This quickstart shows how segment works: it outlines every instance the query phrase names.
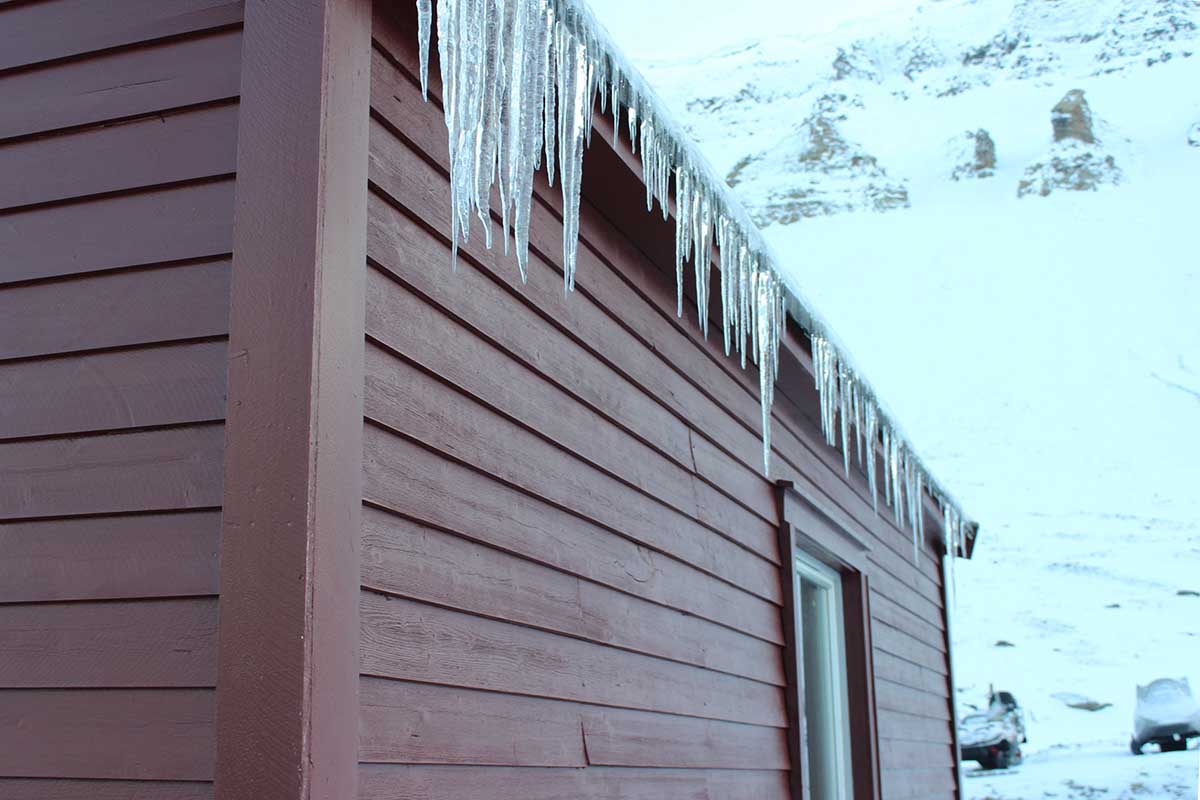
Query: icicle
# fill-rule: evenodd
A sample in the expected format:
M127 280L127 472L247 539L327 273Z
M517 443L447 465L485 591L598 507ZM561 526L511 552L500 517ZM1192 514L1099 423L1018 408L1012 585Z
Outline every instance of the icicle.
M844 365L839 365L838 377L839 410L841 441L843 456L845 477L849 481L850 473L850 451L849 438L850 416L850 399L853 389L852 379L847 372Z
M611 82L611 107L613 118L613 143L615 147L619 141L620 119L620 95L621 77L619 73L614 70Z
M560 185L563 199L563 248L564 292L573 290L577 251L583 152L585 131L591 125L590 69L585 46L560 23L559 30L559 72L558 76Z
M720 275L722 340L727 356L736 348L743 366L751 359L759 367L764 469L769 467L771 410L785 320L784 293L769 251L732 196L682 138L636 74L626 69L585 7L574 0L437 0L437 35L449 158L451 261L456 266L459 246L468 242L472 216L483 225L485 246L491 247L493 217L499 217L505 253L511 235L522 280L526 279L534 173L544 163L550 185L558 178L562 199L564 291L573 289L577 259L583 151L591 140L593 108L612 106L615 144L618 140L623 105L633 153L640 147L648 210L657 200L665 221L669 217L671 182L675 183L677 314L682 315L684 261L693 258L698 321L707 337L714 243ZM827 444L836 448L840 437L845 474L850 477L851 434L860 464L864 459L874 510L879 511L876 442L882 434L884 493L898 525L906 519L913 528L918 553L924 542L923 497L926 485L950 515L949 548L956 554L962 550L965 522L959 508L948 502L844 354L839 352L818 320L796 300L795 317L812 336L814 378L819 397L821 429ZM421 95L427 97L433 0L416 0ZM499 208L491 208L493 192L499 196Z
M762 344L759 361L760 395L760 405L762 417L762 437L764 472L769 473L770 456L771 410L778 362L777 357L777 325L775 316L778 305L776 294L779 290L774 281L766 273L759 273L755 306L759 340Z
M432 18L432 0L416 0L418 19L418 34L420 74L420 78L423 100L428 100L428 68Z
M903 526L904 506L904 488L901 482L901 442L895 431L891 431L890 444L891 450L888 456L890 475L890 481L893 489L892 498L893 515L895 524L899 527Z
M868 485L870 492L874 513L878 516L878 490L876 476L875 444L877 435L878 417L877 405L869 400L866 404L865 417L866 462Z
M557 121L556 102L558 67L558 45L555 18L553 6L547 5L544 10L543 21L544 30L542 34L546 42L542 68L546 75L544 86L543 111L543 134L546 172L549 186L553 187L555 180L555 156Z
M629 136L631 145L631 151L635 156L637 153L637 137L636 137L638 114L636 102L629 106L627 115Z
M708 298L710 282L712 238L712 225L710 199L707 192L700 192L694 207L698 208L698 214L693 223L693 232L695 239L694 269L696 284L696 296L698 320L705 337L707 339L708 327ZM762 341L761 336L758 341Z
M857 462L861 467L863 464L863 412L861 400L861 392L856 381L853 387L852 396L853 419L855 431L855 440L857 452Z
M891 479L890 454L891 452L891 432L889 426L885 425L882 428L882 454L884 477L885 504L889 506L893 505L893 491Z
M690 247L690 236L691 178L690 171L680 165L676 172L676 252L675 259L677 290L677 316L682 317L683 311L683 264Z

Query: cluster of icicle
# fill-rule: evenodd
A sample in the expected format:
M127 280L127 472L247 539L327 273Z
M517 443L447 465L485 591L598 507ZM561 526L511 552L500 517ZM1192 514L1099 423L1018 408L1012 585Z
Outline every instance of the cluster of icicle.
M485 247L492 248L492 215L499 214L505 253L512 242L521 278L526 279L534 174L543 167L552 186L557 175L562 194L564 291L574 289L584 148L590 144L594 108L613 115L614 136L620 137L623 110L632 151L641 155L648 212L657 201L665 221L675 206L677 313L683 315L684 264L690 260L694 274L698 317L707 337L710 275L714 247L719 257L722 333L725 352L756 363L759 371L764 469L769 469L771 415L781 333L785 322L785 290L769 251L749 217L673 123L640 75L625 63L581 0L437 0L437 32L445 118L449 137L453 259L456 263L459 243L469 241L471 216L482 222ZM882 414L866 384L858 379L830 342L810 325L826 441L835 446L838 417L847 475L850 467L849 429L853 426L860 459L882 432L885 456L884 493L900 525L907 511L917 553L923 541L922 490L931 484L928 474ZM421 88L426 97L433 11L432 0L417 0ZM953 552L959 550L964 523L956 506L940 495L954 540ZM865 459L872 496L876 491L875 458ZM492 190L497 190L500 208L491 209ZM800 315L808 321L816 318L804 308Z

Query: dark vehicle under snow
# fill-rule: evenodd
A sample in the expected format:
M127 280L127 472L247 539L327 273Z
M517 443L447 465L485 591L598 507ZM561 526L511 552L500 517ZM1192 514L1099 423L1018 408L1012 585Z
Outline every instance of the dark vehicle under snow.
M968 761L976 761L985 769L1002 769L1020 763L1022 756L1020 745L1027 741L1024 714L1011 692L1001 691L992 693L988 707L985 711L968 714L960 720L958 730L961 759Z

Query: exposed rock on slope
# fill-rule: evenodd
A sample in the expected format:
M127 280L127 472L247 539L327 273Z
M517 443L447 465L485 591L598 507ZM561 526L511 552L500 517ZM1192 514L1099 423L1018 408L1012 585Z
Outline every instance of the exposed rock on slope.
M996 164L996 151L994 142L986 130L980 129L976 131L965 131L962 135L951 140L948 147L955 165L951 174L953 181L972 178L986 178L994 175Z
M1194 147L1200 147L1200 122L1197 122L1190 128L1188 136L1188 144Z
M1095 142L1091 112L1082 90L1072 89L1052 108L1051 119L1055 142L1072 139L1091 144Z
M1029 166L1018 186L1018 197L1034 194L1044 197L1056 190L1094 191L1103 185L1115 185L1123 182L1123 174L1112 155L1105 153L1094 131L1092 113L1082 91L1075 89L1068 92L1052 110L1051 115L1054 143L1045 159Z
M860 210L883 211L910 206L908 192L903 182L890 179L885 169L858 144L846 139L836 125L843 117L836 112L840 105L855 102L842 95L827 95L818 100L816 110L787 138L772 148L739 160L725 179L731 187L739 187L743 198L753 198L749 204L752 215L759 226L794 223L803 218Z

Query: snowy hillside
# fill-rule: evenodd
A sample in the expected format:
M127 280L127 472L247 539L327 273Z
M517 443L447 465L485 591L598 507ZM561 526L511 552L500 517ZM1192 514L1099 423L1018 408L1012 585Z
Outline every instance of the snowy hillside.
M1070 797L1196 797L1197 753L1133 757L1127 751L1135 683L1184 674L1200 687L1200 596L1200 535L1200 3L1195 0L933 0L914 13L863 19L819 36L763 38L684 62L639 64L756 218L793 273L795 287L825 315L932 468L984 527L975 560L960 570L955 617L960 700L982 702L989 682L1013 690L1032 713L1029 761L1019 775L971 779L968 796L1000 798ZM1053 696L1067 691L1113 704L1095 713L1070 708ZM608 23L620 42L620 22Z

